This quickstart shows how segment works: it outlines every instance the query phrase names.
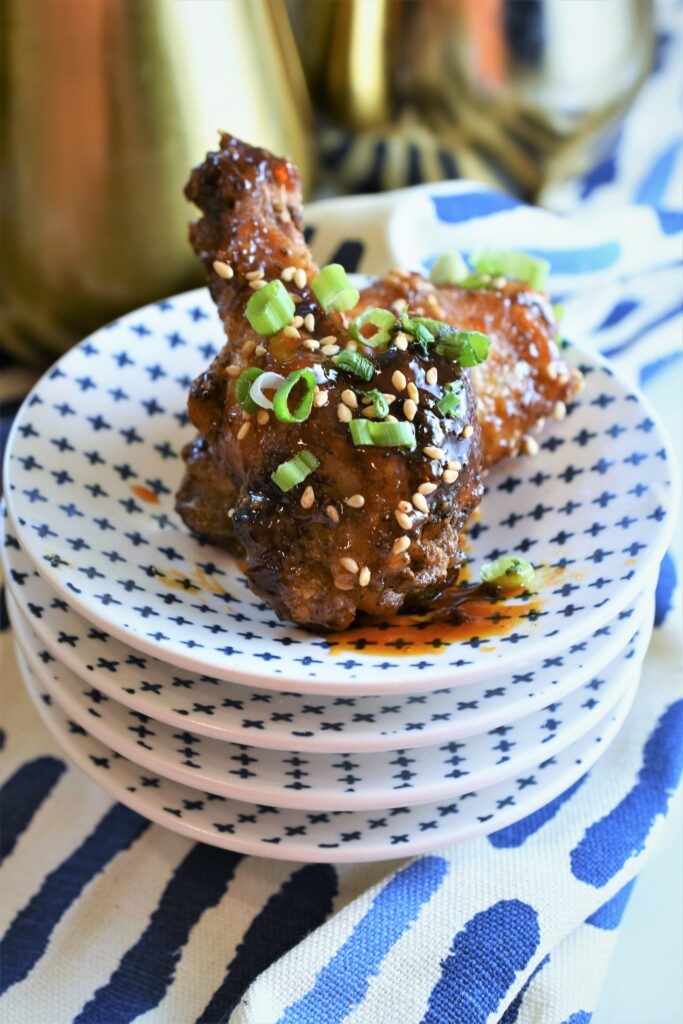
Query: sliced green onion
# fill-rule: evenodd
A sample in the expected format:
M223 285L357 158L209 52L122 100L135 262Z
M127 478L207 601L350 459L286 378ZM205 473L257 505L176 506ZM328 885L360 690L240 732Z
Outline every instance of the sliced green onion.
M408 422L387 423L383 422L377 422L361 419L354 419L348 424L354 444L358 446L367 445L387 447L407 447L414 448L416 444L415 432L413 424Z
M564 317L565 313L565 306L561 303L556 303L552 306L555 317L558 323L561 322Z
M470 256L470 261L472 265L479 274L488 274L492 276L502 275L509 278L527 283L536 290L544 290L546 286L550 265L548 261L519 252L509 252L492 249L482 249Z
M514 556L504 556L482 566L480 572L481 579L485 582L490 583L502 589L511 589L530 586L534 582L535 572L533 567L529 562Z
M278 420L287 423L302 422L306 420L310 414L312 407L316 380L314 372L310 368L306 367L289 374L286 380L279 387L273 398L273 410ZM293 412L289 408L288 401L290 393L299 381L303 381L305 388L304 394Z
M463 385L461 380L450 382L444 386L444 392L442 397L436 404L437 410L445 416L453 416L459 411L461 404Z
M288 461L280 465L271 475L273 482L285 493L301 482L318 467L319 461L311 452L304 450Z
M459 282L460 287L467 289L487 289L492 287L491 279L488 274L485 279L475 274L471 274Z
M377 307L370 307L353 319L349 325L349 333L354 340L374 348L385 344L390 340L392 328L396 325L396 316L388 310ZM372 336L366 337L361 332L362 328L368 324L375 326L378 330Z
M475 366L485 361L489 352L490 340L487 335L476 331L461 331L455 330L450 333L444 335L436 347L436 352L458 363L464 367Z
M432 266L430 272L430 281L438 287L458 284L469 275L468 267L460 253L456 251L448 251L441 254Z
M270 282L251 296L246 306L246 316L253 329L260 335L269 336L280 330L290 323L295 313L295 304L281 281L277 279Z
M347 350L346 349L333 358L334 364L340 369L346 370L356 376L368 381L372 378L374 371L374 366L372 362L364 356L359 353Z
M325 312L335 311L342 312L354 307L359 302L359 292L351 283L343 267L339 264L329 264L321 269L311 282L311 288L318 301Z
M250 367L242 372L237 379L236 386L236 395L239 405L246 411L252 413L257 412L259 407L250 396L251 386L258 377L262 375L264 371L256 367Z
M383 419L389 413L389 406L386 398L382 392L377 389L372 389L372 390L361 392L360 393L372 400L374 410L376 415L379 419Z

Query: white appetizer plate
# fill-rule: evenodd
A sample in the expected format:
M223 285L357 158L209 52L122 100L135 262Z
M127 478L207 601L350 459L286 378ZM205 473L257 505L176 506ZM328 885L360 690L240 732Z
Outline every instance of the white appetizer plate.
M135 650L84 620L53 592L31 564L13 534L7 531L0 516L0 550L8 588L46 650L89 685L136 712L174 727L204 736L271 749L334 753L387 750L441 743L481 733L512 722L566 696L614 659L650 612L651 595L647 591L590 636L520 672L504 673L486 681L422 694L400 694L389 699L374 697L311 696L255 688L185 671Z
M561 424L553 421L539 438L540 455L498 464L489 475L480 521L470 524L471 578L476 579L482 562L503 553L520 553L540 567L536 594L497 602L466 638L451 644L452 629L445 624L407 628L404 620L382 631L360 627L338 638L311 634L282 621L249 590L238 564L228 555L190 535L173 511L174 494L182 475L181 446L194 435L184 411L188 386L223 344L222 328L206 290L197 290L133 312L72 349L39 381L18 413L7 446L5 474L9 518L29 558L55 591L90 622L139 650L188 670L271 689L353 695L412 693L481 680L535 664L591 634L632 601L652 576L672 534L674 496L672 459L652 409L597 356L570 345L564 354L585 373L586 387Z
M98 742L61 710L41 688L18 650L18 659L27 688L45 722L71 761L108 790L111 795L147 818L198 841L237 851L278 859L320 862L361 862L419 854L501 829L533 812L575 784L596 761L616 735L636 695L639 667L633 664L633 679L615 710L579 741L525 774L478 792L469 792L451 801L372 812L306 812L235 801L175 783L144 769Z

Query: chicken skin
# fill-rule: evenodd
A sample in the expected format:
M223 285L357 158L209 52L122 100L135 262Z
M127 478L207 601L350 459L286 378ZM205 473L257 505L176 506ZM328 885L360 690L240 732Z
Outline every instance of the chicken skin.
M185 448L186 473L176 498L176 508L189 528L244 558L249 584L281 617L318 630L346 629L358 615L379 620L423 606L454 581L465 558L461 537L463 525L482 497L482 463L519 450L534 423L571 395L575 384L554 343L555 323L546 299L523 286L508 285L496 291L437 290L420 276L397 271L365 291L357 307L347 313L324 313L310 286L318 271L303 238L298 170L288 162L222 134L220 148L193 171L185 193L203 214L190 228L190 240L203 265L228 338L223 350L191 386L188 409L199 437ZM436 347L419 346L400 331L384 349L349 340L348 320L370 306L430 317L491 335L497 373L512 377L502 382L479 366L478 400L469 371ZM253 367L285 376L308 367L315 376L312 410L304 421L284 422L272 410L246 411L238 398L237 383L244 370ZM255 332L246 314L248 301L267 281L284 281L297 309L294 320L267 338ZM354 442L350 421L409 423L413 442L394 446ZM313 468L301 482L284 491L273 478L278 468L303 452ZM371 379L366 382L337 362L338 352L356 351L370 361ZM448 390L458 396L448 414L438 406ZM301 392L299 382L292 392L294 407ZM385 399L378 406L366 392Z

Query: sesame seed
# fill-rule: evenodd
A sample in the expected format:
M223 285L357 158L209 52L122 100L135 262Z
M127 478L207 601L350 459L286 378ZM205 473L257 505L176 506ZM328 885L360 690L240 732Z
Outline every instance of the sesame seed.
M481 274L480 277L481 281L485 283L490 283L492 279L490 274Z
M321 408L327 405L329 399L329 395L327 391L319 391L314 398L314 404L316 408Z
M306 349L310 351L315 351L320 348L320 344L317 340L313 339L307 339L302 343Z
M402 332L398 332L395 336L394 341L396 348L401 351L406 351L408 346L408 339L406 335Z
M413 400L417 404L419 404L419 393L417 387L413 381L409 381L406 388L409 398Z
M396 519L398 523L403 529L408 530L412 528L412 521L410 517L405 513L396 510L394 514Z
M340 350L339 345L335 344L327 344L322 346L321 351L323 355L328 356L332 356L337 354Z
M298 339L300 338L300 333L296 327L289 325L284 327L282 333L287 337Z
M355 586L355 582L347 579L335 578L334 583L336 588L343 591L350 590Z
M350 409L344 403L339 403L337 407L337 415L340 422L347 423L351 421L352 417L352 413Z
M341 394L341 399L344 404L350 409L356 409L358 405L357 397L353 391L349 389L345 389Z
M540 450L537 441L529 435L525 435L522 440L523 451L529 456L536 456Z
M450 469L446 469L442 476L442 480L444 484L449 484L454 483L458 476L458 471Z
M284 208L278 212L278 217L282 223L291 223L291 216L288 209Z
M383 393L383 396L389 405L396 401L397 396L393 394L389 393Z
M413 421L415 416L417 412L417 406L414 400L409 398L404 401L403 406L403 410L404 414L409 421Z
M256 419L257 423L262 426L267 424L270 420L270 416L268 410L262 409L257 413Z
M412 511L412 507L411 503L405 500L400 500L397 507L399 511L404 511L402 512L408 513Z
M288 266L282 270L280 277L283 282L291 282L293 277L296 270L295 266Z
M261 279L257 279L249 281L249 287L254 290L259 290L266 286L267 282Z
M358 349L358 345L355 340L351 339L352 340L347 341L344 347L346 350L356 352Z
M299 289L304 289L307 283L307 276L305 270L302 268L298 268L295 272L293 276L293 282L295 286Z
M306 329L309 333L313 333L315 330L315 319L313 313L308 313L304 319L304 325Z
M241 440L247 436L251 428L251 423L249 421L242 423L238 431L237 435L237 439Z
M233 518L235 512L235 508L234 507L229 509L227 514L229 519Z
M321 345L332 344L336 343L336 337L332 335L328 335L321 339Z
M567 384L569 380L569 377L565 372L558 374L557 380L559 384L563 385Z
M349 572L353 574L358 574L359 570L359 567L356 561L350 557L346 556L341 558L340 559L340 563L343 568Z
M218 276L225 280L231 280L234 276L234 271L230 265L223 261L215 260L213 263L213 269Z
M543 430L545 426L545 418L541 417L534 425L533 429L535 434L540 434Z
M224 368L227 375L234 378L240 375L242 371L241 367L238 365L231 365Z
M463 430L463 437L468 438L472 436L474 432L474 428L472 424L467 424Z
M331 521L337 524L340 518L337 509L332 505L328 505L325 509L325 513Z
M450 470L454 470L459 472L462 468L462 464L457 460L448 460L446 464L446 468Z
M298 328L302 327L304 324L304 318L300 315L295 315L291 322L291 326Z
M361 414L364 418L371 419L377 419L378 415L376 411L373 406L368 406L363 409Z
M429 482L425 482L418 487L418 492L425 495L429 495L433 493L437 488L437 484Z
M369 584L371 577L371 573L370 569L366 565L360 570L359 579L359 583L361 587L365 587Z
M258 345L254 351L255 356L261 356L265 354L267 350L265 346L261 345Z
M426 379L427 383L431 385L435 385L438 381L438 371L436 367L430 367L426 374Z
M554 406L553 411L553 416L555 420L559 421L563 420L566 416L567 412L567 408L565 403L561 401L557 401Z
M408 304L408 300L402 297L397 299L393 301L390 305L391 310L397 313L401 313L405 309Z
M413 505L416 509L424 514L429 514L429 507L425 497L421 493L417 492L412 497L412 501Z
M558 375L558 371L553 363L549 363L545 369L545 373L547 377L551 380L556 380Z
M253 413L249 412L245 410L242 410L242 414L243 420L251 420L253 417Z
M405 375L399 370L395 370L392 375L392 383L397 391L402 391L405 389L407 381Z
M313 488L309 485L305 489L301 495L300 502L301 507L305 509L310 509L314 503L315 497Z
M405 551L410 547L411 541L409 537L405 535L403 535L396 538L392 548L392 554L399 554Z
M391 414L388 414L388 415L384 417L384 422L390 422L394 423L399 422L397 418Z
M505 287L507 283L507 279L503 276L500 275L495 277L490 281L494 288L500 289Z
M444 450L439 447L435 446L427 446L422 449L424 453L429 459L443 460L445 456Z
M246 273L245 276L248 281L258 280L264 277L264 273L263 269L258 269Z
M365 503L365 498L360 494L355 494L345 499L345 502L347 506L357 509L359 509L363 507Z
M242 354L246 356L251 355L254 351L256 347L256 342L252 340L247 340L243 345L241 349Z

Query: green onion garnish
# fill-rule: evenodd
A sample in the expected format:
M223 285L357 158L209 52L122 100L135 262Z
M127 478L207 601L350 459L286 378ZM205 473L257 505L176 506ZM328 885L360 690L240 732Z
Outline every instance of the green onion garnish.
M492 276L502 275L509 278L527 283L536 290L544 290L546 286L550 265L548 261L536 258L524 253L503 251L492 249L482 249L470 256L470 261L472 265L479 274L488 274Z
M475 331L461 331L455 330L443 336L436 347L436 352L458 363L464 367L475 366L485 361L487 357L490 343L490 339L485 334Z
M359 302L359 292L351 283L343 267L339 264L329 264L321 269L311 282L311 288L318 301L325 312L335 311L342 312L354 307Z
M482 566L480 572L481 579L485 582L490 583L501 589L511 589L530 586L534 582L535 572L533 567L529 562L514 556L504 556Z
M374 348L380 347L388 342L391 336L391 329L396 325L396 317L388 310L377 307L370 307L353 319L349 325L349 333L354 340ZM366 337L361 332L362 328L368 324L375 326L377 330L372 336Z
M565 306L561 303L556 303L552 306L555 317L558 323L561 322L564 317L565 313Z
M436 404L436 408L445 416L453 416L459 411L461 404L463 385L461 379L447 383L444 387L444 392L442 397Z
M311 452L304 450L288 461L280 465L271 475L273 482L285 493L301 482L318 467L319 462Z
M378 419L382 419L389 414L389 406L387 400L382 392L377 389L372 389L372 390L361 392L364 396L372 400L373 408Z
M273 410L278 420L287 423L302 422L306 420L311 412L316 382L315 373L308 367L290 373L284 383L280 385L273 399ZM303 381L305 388L304 394L293 412L289 409L288 400L290 393L299 381Z
M365 445L388 447L407 447L414 448L416 444L415 432L413 424L408 422L387 423L383 422L377 422L361 419L354 419L349 422L349 427L354 444L358 446Z
M251 387L254 382L264 371L256 367L250 367L242 372L237 379L236 386L236 395L239 405L247 412L254 413L258 411L259 407L250 396Z
M441 254L432 266L430 272L430 281L438 287L458 284L470 274L468 268L463 258L457 251L448 251Z
M340 369L346 370L356 376L368 381L372 378L374 371L374 366L372 362L364 356L359 353L347 350L346 349L333 358L333 363Z
M246 305L246 316L253 329L260 335L269 336L280 330L290 323L295 313L295 304L281 281L277 279L270 282L251 296Z

